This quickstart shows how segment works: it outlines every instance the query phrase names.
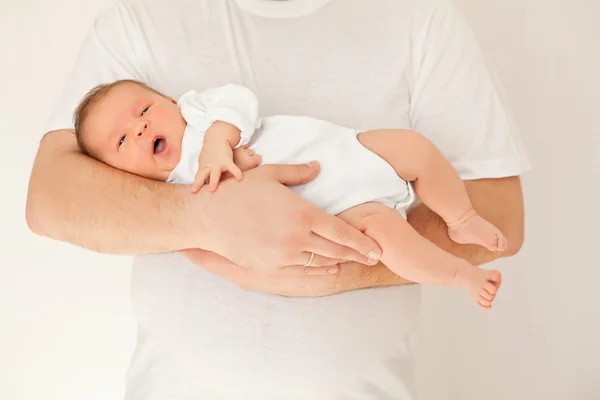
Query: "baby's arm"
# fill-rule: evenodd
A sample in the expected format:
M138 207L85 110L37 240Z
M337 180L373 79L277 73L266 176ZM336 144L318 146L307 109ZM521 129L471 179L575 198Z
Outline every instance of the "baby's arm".
M222 121L215 121L208 129L205 134L203 144L198 161L198 170L192 186L192 192L195 193L207 182L211 192L216 190L222 174L227 171L231 173L235 179L242 180L242 173L239 167L234 163L233 156L233 150L240 141L240 129L229 123Z
M216 190L222 173L226 171L231 173L239 180L242 176L240 169L233 162L233 156L232 149L248 144L256 128L260 127L261 121L258 109L258 101L255 95L248 88L234 84L229 84L224 86L206 90L202 92L191 91L183 95L179 102L181 106L181 111L187 123L200 132L204 132L203 145L199 157L199 168L192 188L195 193L209 180L211 192Z

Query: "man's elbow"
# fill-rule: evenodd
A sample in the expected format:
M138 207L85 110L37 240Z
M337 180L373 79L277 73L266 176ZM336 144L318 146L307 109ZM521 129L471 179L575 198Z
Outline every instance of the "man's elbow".
M521 249L523 245L524 241L524 227L522 222L519 223L515 224L517 226L513 226L506 235L506 241L507 239L506 248L503 255L506 257L515 256Z
M28 187L25 211L25 218L28 228L37 235L48 236L47 231L42 227L47 226L47 217L50 216L48 206L51 200L49 190L58 190L51 184L53 176L57 176L56 171L52 174L49 173L58 165L65 162L61 159L58 159L68 152L77 150L77 145L74 136L70 130L59 130L46 133L41 141L35 161L32 169Z
M41 217L42 210L40 209L39 202L31 192L31 187L28 193L25 210L25 217L26 223L31 232L37 235L46 236L42 228Z
M34 167L30 179L27 194L25 208L25 220L30 231L37 235L44 236L48 236L47 229L43 228L47 225L47 218L49 215L51 200L44 191L46 185L40 185L43 181L39 174L39 170Z

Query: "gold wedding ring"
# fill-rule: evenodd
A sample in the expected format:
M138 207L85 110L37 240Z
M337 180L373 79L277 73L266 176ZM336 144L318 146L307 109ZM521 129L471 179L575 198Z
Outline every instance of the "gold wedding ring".
M315 252L311 252L311 254L310 258L306 264L304 264L305 268L307 266L310 266L314 259L315 254L313 253Z

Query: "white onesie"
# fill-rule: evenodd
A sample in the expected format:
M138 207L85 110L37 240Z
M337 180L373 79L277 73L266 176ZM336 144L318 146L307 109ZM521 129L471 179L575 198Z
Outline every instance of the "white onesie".
M206 130L217 120L235 125L241 132L241 139L236 148L249 143L249 148L262 157L262 164L300 164L315 160L319 162L321 169L317 178L307 184L290 187L294 192L331 214L335 215L354 206L367 202L378 202L397 210L406 218L405 210L414 200L414 192L411 184L401 179L391 165L362 145L357 138L357 131L311 117L282 115L260 118L257 97L246 87L231 84L201 92L190 91L181 96L178 105L187 124L182 143L182 152L180 161L166 181L173 183L192 184L198 168L198 160Z

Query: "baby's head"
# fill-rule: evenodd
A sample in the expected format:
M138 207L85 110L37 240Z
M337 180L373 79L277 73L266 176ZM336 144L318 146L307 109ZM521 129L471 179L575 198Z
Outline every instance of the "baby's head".
M165 181L180 160L182 139L186 124L175 100L162 94L138 81L122 80L117 82L97 86L86 95L75 111L74 122L78 145L84 153L113 167L152 179Z

